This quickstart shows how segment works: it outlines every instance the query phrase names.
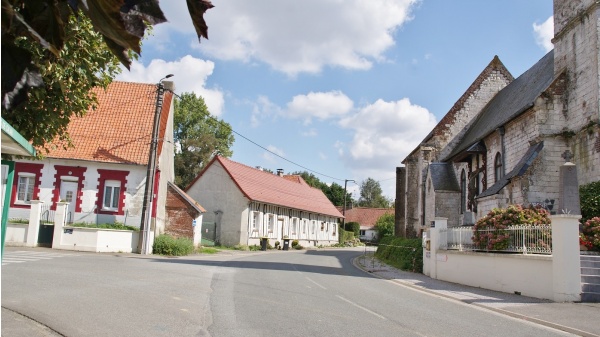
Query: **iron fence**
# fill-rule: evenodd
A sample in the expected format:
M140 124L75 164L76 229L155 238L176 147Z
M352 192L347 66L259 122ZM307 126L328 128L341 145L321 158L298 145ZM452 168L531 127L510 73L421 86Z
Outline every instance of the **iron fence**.
M440 249L466 251L483 251L508 252L526 254L552 254L552 239L551 235L552 231L550 225L516 225L501 229L485 229L475 230L470 226L449 228L440 230Z

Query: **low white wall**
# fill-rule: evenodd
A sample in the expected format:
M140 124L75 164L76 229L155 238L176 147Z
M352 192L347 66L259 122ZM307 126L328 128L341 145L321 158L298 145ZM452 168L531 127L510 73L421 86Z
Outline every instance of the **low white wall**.
M551 256L484 253L451 251L439 250L436 255L437 279L465 285L509 293L517 292L525 296L553 300L553 272Z
M86 228L65 226L58 245L52 247L58 249L80 251L103 252L123 252L130 253L136 251L137 247L139 232L118 230L91 228Z
M28 229L29 225L27 224L18 224L8 223L7 226L5 239L6 237L5 246L24 246L26 245Z

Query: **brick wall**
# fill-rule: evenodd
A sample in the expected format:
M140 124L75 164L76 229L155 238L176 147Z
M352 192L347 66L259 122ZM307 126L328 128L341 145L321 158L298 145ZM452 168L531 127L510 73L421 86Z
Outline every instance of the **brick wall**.
M177 237L184 237L193 239L193 230L192 221L197 218L199 214L196 209L195 209L188 204L182 196L177 193L169 186L167 191L166 208L167 217L166 222L165 233Z

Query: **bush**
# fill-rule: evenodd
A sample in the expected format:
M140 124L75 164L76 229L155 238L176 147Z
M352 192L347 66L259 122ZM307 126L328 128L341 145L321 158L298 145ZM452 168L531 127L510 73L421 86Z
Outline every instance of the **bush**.
M580 238L580 244L584 245L587 249L595 251L600 251L600 217L595 217L588 220L583 224L582 228L582 232Z
M484 217L477 221L473 229L474 235L472 239L474 244L478 249L487 250L503 250L509 247L510 240L510 232L507 230L509 226L520 225L550 225L551 221L549 217L549 212L543 208L539 207L531 206L524 208L520 205L511 205L505 209L496 208L492 210ZM551 235L549 231L545 233L545 235Z
M600 217L600 181L596 181L579 187L580 203L581 213L582 217L580 221L583 225L587 220L597 217Z
M344 229L353 233L355 237L359 237L360 233L360 224L357 222L347 222L349 223L345 223Z
M380 241L382 237L394 236L395 230L395 214L385 214L378 218L375 224L375 227L378 233L378 238Z
M141 230L137 227L126 225L120 222L110 223L97 224L80 222L79 223L75 223L68 225L72 227L89 228L100 228L104 229L123 230L137 231Z
M292 248L294 248L299 245L299 240L293 240L291 244Z
M385 237L380 240L375 256L384 262L402 270L414 272L422 273L423 263L422 239L411 239L395 237Z
M355 237L353 232L342 230L344 229L340 229L339 234L339 243L341 244L345 244L346 242L353 241Z
M183 256L191 254L194 250L193 241L187 238L175 238L169 235L164 234L158 236L155 240L153 246L153 253L155 254L173 256Z

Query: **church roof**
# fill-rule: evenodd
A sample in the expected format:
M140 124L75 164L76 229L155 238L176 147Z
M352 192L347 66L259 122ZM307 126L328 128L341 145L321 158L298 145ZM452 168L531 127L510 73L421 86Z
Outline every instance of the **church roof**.
M530 146L530 147L525 154L513 169L513 170L504 176L493 185L489 188L482 192L477 198L481 198L499 193L510 181L513 177L521 177L529 168L542 150L544 145L543 141Z
M554 52L550 51L532 67L500 91L484 108L479 114L476 121L470 127L459 144L455 148L443 161L449 160L472 145L478 142L501 126L522 114L533 106L535 101L540 95L544 91L550 86L554 78Z
M251 201L261 202L273 205L277 205L299 210L341 218L344 217L342 215L320 189L311 187L300 176L284 177L245 165L220 156L216 156L207 166L190 184L186 190L195 184L204 174L209 169L214 165L220 164L247 199Z
M429 164L429 173L432 179L433 187L435 191L449 191L458 192L460 191L460 187L454 171L453 167L451 163L436 163L438 162Z

